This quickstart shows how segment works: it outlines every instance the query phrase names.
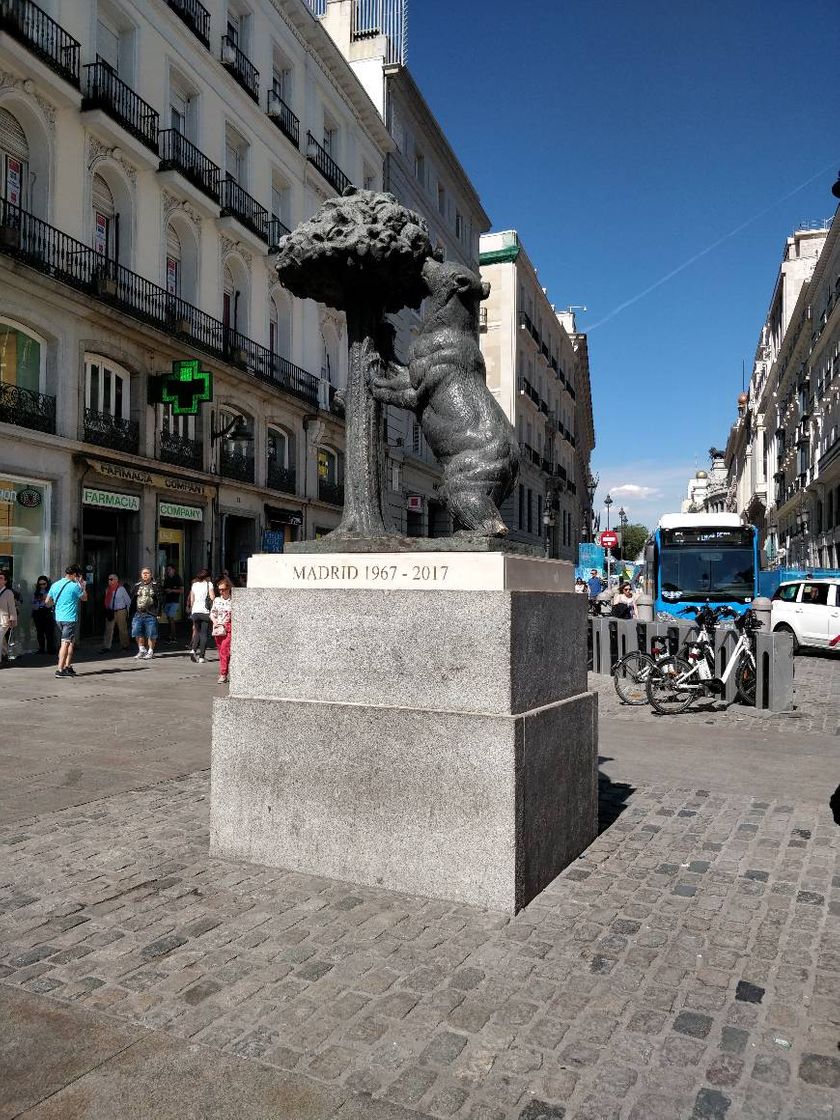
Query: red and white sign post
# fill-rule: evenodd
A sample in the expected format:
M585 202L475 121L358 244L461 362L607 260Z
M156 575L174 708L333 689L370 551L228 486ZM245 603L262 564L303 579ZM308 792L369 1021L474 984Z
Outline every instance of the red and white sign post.
M606 549L612 549L618 547L618 536L613 530L605 530L600 535L600 545Z

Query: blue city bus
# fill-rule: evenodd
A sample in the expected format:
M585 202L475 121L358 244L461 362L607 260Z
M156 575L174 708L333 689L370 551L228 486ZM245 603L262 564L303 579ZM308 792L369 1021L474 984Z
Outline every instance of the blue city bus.
M730 513L711 514L692 513L663 515L646 549L646 582L654 601L655 614L677 615L686 605L699 605L708 601L717 606L724 604L742 612L758 595L758 575L759 571L758 534L755 527L743 524L738 515Z

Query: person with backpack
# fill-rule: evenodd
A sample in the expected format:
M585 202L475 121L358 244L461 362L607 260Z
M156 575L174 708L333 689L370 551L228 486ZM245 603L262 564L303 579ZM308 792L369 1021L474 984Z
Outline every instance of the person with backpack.
M157 619L161 609L162 597L159 585L153 578L151 569L144 567L141 572L139 581L132 588L131 601L135 611L132 621L131 636L137 640L138 650L135 659L153 659L158 635L158 623Z
M621 619L632 619L636 617L636 600L632 589L632 585L628 582L624 582L621 587L616 593L612 602L612 616Z
M81 568L76 564L67 566L65 576L50 587L45 605L53 608L55 620L60 630L60 642L58 664L55 673L55 678L75 677L76 673L71 664L74 651L79 620L79 603L87 601L87 586Z
M191 585L187 605L193 625L193 632L190 656L193 662L204 663L209 634L210 612L215 596L213 585L206 568L202 568L197 573Z

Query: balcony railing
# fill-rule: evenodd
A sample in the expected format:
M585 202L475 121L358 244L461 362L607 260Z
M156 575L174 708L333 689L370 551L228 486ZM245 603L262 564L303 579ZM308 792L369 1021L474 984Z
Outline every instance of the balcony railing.
M190 29L202 43L205 47L209 48L210 13L196 0L167 0L169 6Z
M296 473L294 468L285 468L280 466L272 460L269 460L267 470L267 484L268 488L290 494L296 494Z
M344 488L343 484L334 483L319 477L318 484L318 496L321 501L340 506L344 505Z
M298 148L300 140L300 127L298 119L276 89L268 90L267 101L267 114L284 135Z
M181 133L174 129L159 132L160 171L176 170L214 202L219 203L221 173L220 168L207 157Z
M222 212L222 216L233 216L244 226L262 239L267 240L269 215L267 210L263 207L232 178L226 178L221 181L221 189L220 193Z
M162 431L159 434L159 446L158 457L161 461L174 465L196 470L201 470L203 466L202 442L172 432Z
M346 187L351 185L351 181L329 154L308 130L307 135L307 149L306 154L307 158L317 169L321 174L334 188L338 194L342 193Z
M254 459L234 448L223 444L220 454L220 474L224 477L246 483L254 484Z
M114 450L137 454L139 446L139 422L118 418L107 412L100 412L85 408L84 413L83 438L85 442Z
M109 261L89 246L72 238L11 203L0 199L0 253L8 255L52 278L98 299L142 322L222 360L229 361L263 381L298 396L317 408L319 379L240 333L227 328L222 322L113 261Z
M159 114L125 83L119 79L111 67L103 60L84 66L86 74L82 110L101 109L120 124L133 136L157 154L158 148Z
M0 422L11 424L51 434L56 433L56 402L55 397L24 389L10 384L0 383Z
M80 85L80 44L38 6L29 0L0 0L0 30L5 31L23 44L52 70L78 89Z
M225 34L222 38L222 46L221 61L237 82L254 101L259 102L259 73L257 69L229 36Z
M292 231L278 218L272 217L268 219L267 228L267 238L269 246L269 253L278 252L281 239L289 235Z

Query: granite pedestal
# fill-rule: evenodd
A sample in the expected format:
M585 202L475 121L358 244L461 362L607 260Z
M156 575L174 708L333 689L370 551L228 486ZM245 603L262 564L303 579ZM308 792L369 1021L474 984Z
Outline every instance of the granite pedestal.
M586 691L586 600L573 592L570 565L525 557L427 554L332 557L254 557L249 568L249 587L235 592L230 695L214 704L210 847L214 854L505 911L522 908L595 838L597 831L597 698Z

